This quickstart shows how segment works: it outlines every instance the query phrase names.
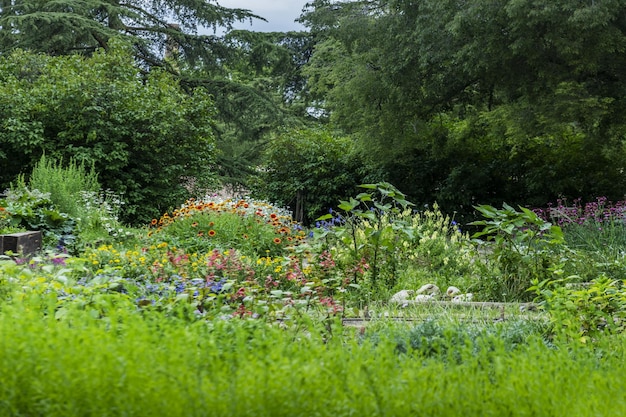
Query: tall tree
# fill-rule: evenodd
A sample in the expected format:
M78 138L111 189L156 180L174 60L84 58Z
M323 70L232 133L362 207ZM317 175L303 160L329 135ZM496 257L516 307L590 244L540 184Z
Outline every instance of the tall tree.
M163 68L176 76L188 92L200 86L214 97L218 112L215 118L216 136L220 150L218 166L226 181L241 183L252 168L265 133L279 126L298 124L298 119L305 115L305 108L299 99L303 84L299 71L311 50L305 33L272 33L266 34L232 29L235 22L261 18L244 9L223 8L216 0L157 0L150 2L135 0L4 0L0 5L0 55L19 47L52 55L82 54L91 55L97 48L109 49L112 37L121 37L131 44L138 63L145 73L155 68Z
M223 8L214 0L159 0L148 2L136 0L72 0L68 1L40 0L4 0L0 14L0 24L2 28L0 40L0 51L8 51L16 48L29 49L55 55L77 52L93 52L98 48L108 49L110 38L124 36L134 44L137 57L149 66L165 66L166 62L164 53L168 45L189 62L201 61L205 65L214 65L227 54L228 49L219 35L209 35L198 32L203 29L229 30L235 22L250 19L263 19L247 10Z
M330 114L332 121L358 139L367 155L377 155L372 163L406 186L413 195L468 205L475 199L506 199L529 203L564 195L593 197L594 193L618 194L626 185L622 160L626 127L626 53L626 0L573 1L569 0L389 0L343 1L314 0L302 16L318 43L306 71L318 104Z

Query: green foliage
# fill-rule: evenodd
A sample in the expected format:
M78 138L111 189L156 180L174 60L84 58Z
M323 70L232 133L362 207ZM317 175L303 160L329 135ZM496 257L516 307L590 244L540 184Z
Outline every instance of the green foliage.
M27 49L52 55L61 55L73 53L89 54L100 48L110 48L113 38L123 37L134 46L134 55L146 65L152 67L172 65L172 58L183 58L190 63L204 60L207 65L217 65L220 58L224 58L229 50L227 43L218 37L198 34L198 27L230 29L235 22L256 18L250 11L223 7L213 2L200 2L189 0L179 0L173 3L164 1L145 3L138 1L123 2L92 0L60 3L35 0L24 0L5 4L0 15L0 25L4 28L11 27L12 31L4 31L0 37L0 50L5 53L16 48ZM163 54L166 47L171 49L168 57Z
M556 333L561 337L586 343L596 340L604 334L623 333L626 323L626 290L624 290L624 282L612 280L606 276L602 276L588 283L567 283L576 277L540 281L534 280L533 285L529 290L534 291L545 310L549 312Z
M81 203L78 197L81 192L96 193L100 191L100 186L98 182L98 177L93 167L89 170L85 168L84 163L80 164L71 159L65 167L61 161L56 161L46 157L44 154L34 167L28 178L28 187L31 189L36 189L44 193L48 193L52 202L60 211L69 215L75 218L81 216ZM21 182L26 182L22 176Z
M234 30L225 34L225 40L233 51L232 55L220 62L221 68L216 70L198 68L182 70L181 84L188 87L197 86L204 88L211 93L218 111L216 115L216 136L218 149L217 166L221 181L234 187L248 190L255 186L254 175L262 162L262 153L273 136L287 129L302 129L308 119L305 82L300 70L309 55L312 41L306 32L265 33Z
M122 294L93 300L91 306L98 305L100 314L93 314L91 308L74 307L62 318L56 318L48 295L34 293L0 308L0 376L4 382L0 387L0 413L8 415L38 415L70 417L101 414L136 415L288 416L409 415L413 414L481 416L490 415L566 415L575 409L578 416L621 415L626 411L626 405L619 398L624 389L624 340L603 339L596 350L573 347L549 350L542 341L509 338L504 343L488 336L477 336L473 345L456 345L452 353L426 356L420 347L399 355L393 333L386 335L374 343L346 338L342 343L324 339L315 329L305 327L306 333L248 320L217 320L211 323L190 324L179 318L166 318L152 311L129 308L127 298ZM456 329L443 329L434 332L451 332L450 341ZM414 330L413 339L420 340L419 330ZM458 334L472 334L473 329L465 329Z
M42 230L43 239L42 246L47 247L54 247L58 245L71 246L75 243L75 235L76 221L67 214L60 212L52 202L48 193L42 193L41 191L28 189L23 184L6 191L6 198L3 202L4 208L3 213L9 215L8 221L11 226L29 230Z
M77 226L58 243L76 253L82 247L86 245L95 245L132 238L132 233L123 226L119 219L124 203L119 196L109 190L101 191L94 168L87 172L83 164L78 164L73 160L66 166L48 158L44 154L31 173L27 185L23 174L18 176L16 189L33 190L49 197L52 207L67 216Z
M481 275L481 265L473 261L473 251L468 236L463 234L454 220L442 213L436 204L430 209L419 211L412 209L413 204L406 200L406 196L389 183L381 183L360 185L368 191L346 201L342 201L337 210L319 218L313 233L315 245L320 246L315 251L328 250L336 261L342 264L353 284L358 285L359 300L386 299L392 290L416 289L427 283L437 284L444 288L449 285L455 285L470 289L477 285L477 277Z
M551 345L548 339L550 329L546 323L539 321L535 322L522 320L496 324L488 323L473 324L469 323L450 323L443 320L428 319L422 323L418 324L411 328L390 326L383 330L370 332L366 335L366 339L371 340L375 343L381 340L390 339L395 341L397 352L403 354L414 354L418 352L425 357L429 357L458 360L460 351L470 348L478 356L482 349L498 346L508 351L523 348L527 345L529 338L543 338L547 346Z
M109 190L96 192L84 191L78 192L78 207L79 211L76 218L78 229L78 244L83 247L86 246L96 246L108 243L127 241L131 241L137 233L122 224L119 217L124 213L123 209L125 205L120 196Z
M270 140L264 151L262 168L258 174L258 181L254 188L255 192L264 198L290 207L294 213L296 220L307 224L324 213L339 199L352 192L359 182L361 164L359 159L353 152L352 141L346 137L337 136L325 129L301 129L282 132Z
M535 206L563 195L571 198L605 195L615 199L622 195L626 179L621 162L624 158L622 142L626 126L623 76L626 4L623 0L586 2L558 0L546 4L532 0L508 0L497 3L479 0L465 2L430 0L423 1L369 0L344 2L310 1L301 20L310 28L318 43L305 70L317 110L328 115L334 126L353 136L373 171L383 173L371 182L382 179L394 183L416 203L439 202L444 209L470 215L472 205L505 202Z
M404 289L419 289L423 284L432 283L444 289L450 286L456 286L474 294L476 298L487 299L487 294L477 293L483 279L489 276L489 267L480 262L476 262L478 255L470 240L469 235L461 230L457 221L442 212L437 203L433 204L432 208L426 208L418 211L406 212L401 217L406 223L406 227L411 230L411 238L397 244L394 257L398 267L398 277L397 284L393 291L398 291Z
M397 279L396 275L397 270L393 255L400 239L412 237L412 231L398 215L414 204L405 199L405 195L388 183L379 183L375 184L363 184L359 187L372 191L361 193L348 201L341 201L337 208L342 212L332 212L317 219L319 221L331 221L329 225L316 229L315 238L327 246L337 243L347 249L349 262L356 266L365 259L371 267L370 284L375 288L393 287ZM360 284L357 280L357 268L352 278L354 284ZM386 264L384 273L381 271Z
M0 201L0 234L6 234L13 233L22 232L26 231L26 228L20 227L17 219L14 219L10 212L8 212L4 206L7 203L1 200Z
M143 77L133 62L129 51L120 45L114 45L106 52L100 51L90 58L76 56L50 57L18 51L0 58L0 113L4 127L0 132L1 153L0 162L6 167L0 174L0 184L5 186L20 173L30 172L33 165L43 154L52 159L72 161L94 168L103 187L124 195L128 203L123 214L124 221L146 221L184 200L189 194L184 185L184 178L193 178L199 184L209 188L214 149L211 120L214 110L212 103L206 92L199 90L190 95L183 92L171 76L156 70Z
M212 97L219 112L211 117L217 129L216 137L220 151L217 167L225 183L246 187L249 176L257 164L263 137L278 126L300 126L306 116L304 100L304 80L299 71L310 52L310 37L305 32L275 33L259 33L233 29L235 23L263 18L246 9L225 7L213 1L186 0L145 2L133 0L127 2L95 0L70 1L63 3L35 0L21 0L7 3L0 13L0 27L12 29L0 32L0 51L4 56L19 48L55 56L78 54L90 56L100 49L111 50L120 39L129 46L133 59L144 71L168 71L189 93L199 87ZM31 130L19 124L13 128Z
M557 260L555 256L564 242L563 234L561 228L542 219L534 212L521 206L519 212L505 202L502 209L497 209L492 206L484 205L475 207L486 219L473 222L472 225L483 226L483 230L474 234L473 238L485 237L493 243L486 246L488 257L494 260L500 274L490 283L484 283L489 286L481 290L490 292L490 297L521 300L529 299L528 289L532 280L537 279L543 280L551 275L551 269Z

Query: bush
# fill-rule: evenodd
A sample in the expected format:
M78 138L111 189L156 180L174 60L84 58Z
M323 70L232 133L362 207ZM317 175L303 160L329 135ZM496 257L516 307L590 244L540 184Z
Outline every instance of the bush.
M35 190L30 190L23 185L11 189L6 192L6 198L3 202L4 206L2 212L5 219L11 226L26 230L42 230L43 240L42 247L68 246L72 247L75 243L76 233L76 221L65 213L59 211L50 199L50 194Z
M190 252L209 252L216 248L221 250L236 249L243 254L254 257L281 255L285 248L297 245L305 237L302 228L293 221L290 212L265 202L247 198L238 200L220 199L189 200L171 213L166 213L159 219L153 219L151 223L152 230L149 234L154 241L165 242Z
M626 290L622 282L612 280L604 275L588 283L567 283L568 279L538 281L536 280L531 288L536 294L543 308L549 312L556 332L560 336L586 343L598 338L603 334L622 333L626 328Z
M484 238L489 242L486 246L487 260L491 266L497 268L490 280L483 280L479 289L491 299L511 301L530 301L533 295L527 291L532 281L537 279L541 281L552 277L552 271L560 260L558 256L563 247L564 240L563 233L560 227L542 219L534 212L521 206L519 211L505 203L501 210L487 204L475 207L483 215L484 219L470 223L476 226L483 226L483 230L474 234L472 238ZM484 242L477 241L482 247Z
M336 201L352 193L360 181L359 170L361 166L359 159L353 151L352 141L346 137L338 137L327 131L310 129L283 132L272 138L264 151L264 163L258 175L254 193L263 198L291 208L296 220L306 225L310 224L314 219L327 212L328 208L333 206Z
M183 91L172 76L155 69L145 76L135 65L130 51L118 42L112 42L108 51L99 51L90 57L75 55L59 57L16 51L0 58L0 119L5 122L0 132L0 187L6 187L18 174L30 172L43 153L51 159L70 161L95 169L102 187L123 195L127 202L122 221L134 223L147 222L189 197L189 192L185 187L185 179L193 178L198 185L208 189L212 182L212 165L214 149L212 118L214 107L207 93L200 90L189 93Z

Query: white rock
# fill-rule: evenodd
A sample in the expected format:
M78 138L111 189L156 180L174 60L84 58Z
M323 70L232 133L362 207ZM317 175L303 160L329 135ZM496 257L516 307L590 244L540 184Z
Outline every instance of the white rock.
M428 294L430 295L424 294L417 294L414 300L417 302L427 302L435 300L435 294Z
M468 302L472 301L473 297L473 295L472 293L469 293L465 294L460 294L454 297L453 296L452 302Z
M447 297L455 297L461 294L461 290L458 288L453 286L449 286L446 292Z
M391 297L390 302L395 303L401 303L408 300L412 297L415 292L414 290L401 290L395 294Z
M440 289L434 284L425 284L417 290L417 294L420 294L437 295L440 293Z

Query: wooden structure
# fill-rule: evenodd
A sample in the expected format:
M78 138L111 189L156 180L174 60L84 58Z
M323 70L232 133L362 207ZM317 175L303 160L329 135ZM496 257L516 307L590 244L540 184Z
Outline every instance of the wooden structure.
M16 233L10 234L0 235L0 254L4 254L7 252L28 256L32 255L41 250L42 244L42 235L41 231L29 231L27 232Z

